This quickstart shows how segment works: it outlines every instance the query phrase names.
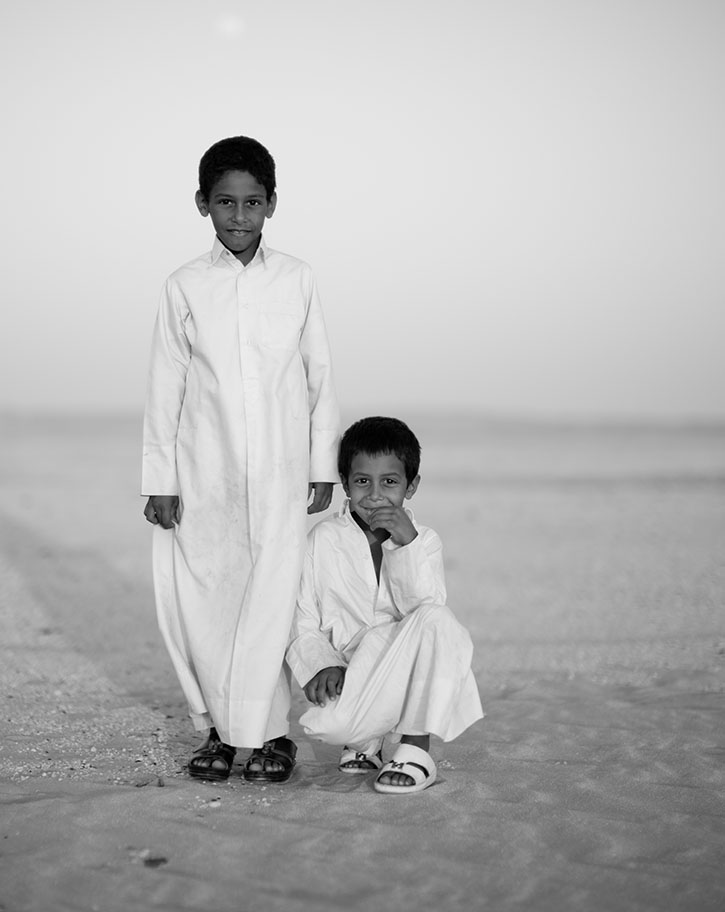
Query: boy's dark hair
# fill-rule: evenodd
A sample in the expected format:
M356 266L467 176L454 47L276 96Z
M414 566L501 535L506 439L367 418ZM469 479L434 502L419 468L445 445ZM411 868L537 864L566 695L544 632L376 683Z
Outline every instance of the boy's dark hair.
M368 417L359 420L349 427L343 435L338 452L338 472L345 480L349 475L353 458L360 452L372 456L389 453L399 458L404 464L407 484L410 484L417 475L419 469L421 448L418 440L405 423L398 419L386 417Z
M260 143L251 137L237 136L220 140L209 148L202 157L199 164L199 189L204 199L208 201L214 186L223 175L230 171L245 171L252 175L258 183L264 186L268 202L275 191L276 183L275 162L268 150Z

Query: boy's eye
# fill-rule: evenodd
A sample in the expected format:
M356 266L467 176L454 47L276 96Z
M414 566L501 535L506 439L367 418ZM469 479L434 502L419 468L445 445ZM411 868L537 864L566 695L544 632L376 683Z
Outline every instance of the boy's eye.
M362 478L358 478L360 479L356 479L355 484L359 486L365 485L368 483L368 479Z

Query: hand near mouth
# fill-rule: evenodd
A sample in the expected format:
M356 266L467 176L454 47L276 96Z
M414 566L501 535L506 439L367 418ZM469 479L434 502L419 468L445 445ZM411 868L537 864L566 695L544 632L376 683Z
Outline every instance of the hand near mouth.
M417 532L408 515L402 507L386 504L372 510L368 513L367 524L372 531L379 529L388 531L393 542L400 546L407 545L417 537Z

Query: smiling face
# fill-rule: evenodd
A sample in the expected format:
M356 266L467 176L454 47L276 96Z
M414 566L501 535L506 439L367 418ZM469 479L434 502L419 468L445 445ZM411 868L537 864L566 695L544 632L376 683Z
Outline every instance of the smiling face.
M403 461L393 453L385 453L373 455L358 452L351 460L349 476L342 479L343 487L350 500L350 510L367 523L371 511L385 504L401 507L405 499L412 498L420 479L417 475L409 484L406 479L405 467Z
M245 265L251 261L257 249L265 220L273 215L276 205L276 193L268 201L265 188L247 171L228 171L214 184L207 200L198 190L196 196L196 204L202 216L210 216L219 240Z

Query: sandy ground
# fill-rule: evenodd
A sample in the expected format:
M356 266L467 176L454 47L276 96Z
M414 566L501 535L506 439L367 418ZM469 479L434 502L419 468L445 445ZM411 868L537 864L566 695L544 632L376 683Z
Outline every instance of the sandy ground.
M503 910L721 910L725 908L725 630L723 596L725 589L725 433L602 434L488 430L450 445L434 427L421 432L428 461L414 506L418 518L439 530L446 546L450 602L476 643L475 667L487 716L453 744L433 746L441 770L438 783L422 795L387 800L373 791L370 780L336 773L336 750L307 741L295 725L300 763L290 783L257 788L236 777L221 786L188 779L183 768L196 741L155 627L148 566L148 536L137 495L138 422L4 420L0 483L0 684L4 698L0 747L0 910L218 910Z

